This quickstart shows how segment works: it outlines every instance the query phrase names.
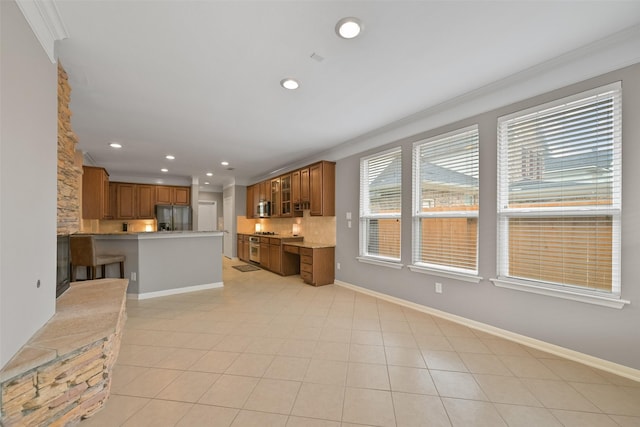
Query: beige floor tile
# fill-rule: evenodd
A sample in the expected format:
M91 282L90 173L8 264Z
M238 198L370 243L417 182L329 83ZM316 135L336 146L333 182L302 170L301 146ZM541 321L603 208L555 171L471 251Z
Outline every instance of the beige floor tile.
M348 364L347 383L346 383L348 387L363 388L382 390L390 390L389 375L386 366L377 364L364 364L352 362Z
M244 406L244 409L266 412L284 414L288 415L291 411L301 384L300 382L289 381L269 379L261 379L252 392Z
M185 370L187 369L203 357L207 352L206 350L184 349L177 348L153 367L171 369Z
M449 321L442 319L436 317L435 320L438 326L444 335L448 337L476 337L472 329L462 325Z
M400 312L401 320L386 319L381 315L380 325L383 332L393 332L408 333L412 333L411 329L408 322L404 320L404 315Z
M524 385L518 378L483 374L473 374L476 381L487 396L489 400L495 403L500 403L530 406L543 406Z
M126 329L122 337L122 344L136 345L151 346L168 346L165 342L165 338L167 334L161 331L148 331L137 329Z
M307 358L303 358L283 356L275 356L271 364L264 374L264 378L281 379L285 380L302 381L304 378L311 359Z
M304 340L318 340L322 331L322 327L306 327L298 327L293 330L290 336L291 339Z
M552 414L549 410L545 408L524 406L501 404L495 404L496 408L502 417L507 423L509 427L562 427L562 425Z
M390 381L391 390L395 392L415 393L419 394L438 395L437 391L432 379L430 373L427 369L422 369L406 367L393 366L389 366L388 370Z
M119 389L119 394L131 396L146 397L154 397L163 389L177 378L183 371L154 368L147 368L147 370L125 386Z
M262 377L272 362L275 356L271 355L247 353L243 353L233 362L225 372L226 373L232 375L236 375L258 377Z
M316 346L313 353L313 358L330 360L343 361L348 361L349 357L350 347L348 342L339 342L323 341L319 341Z
M517 343L496 337L490 338L480 338L484 345L491 350L491 352L497 355L529 356L531 355L526 349L525 347Z
M387 427L395 427L396 424L391 392L387 391L353 388L347 387L345 391L343 421L358 424L366 424Z
M343 343L349 343L351 340L351 336L352 330L349 328L345 328L326 326L322 328L319 338L319 340L324 341L336 342Z
M434 427L447 427L452 426L440 398L436 396L430 396L393 392L393 400L397 427L421 427L425 426Z
M376 318L359 318L354 315L354 319L352 328L354 330L367 331L381 331L380 321Z
M196 371L219 373L224 373L235 360L239 357L240 353L225 352L210 350L197 361L189 367L189 370Z
M353 331L352 329L351 342L352 344L369 345L374 345L381 346L384 344L381 331L376 331L356 330L355 327Z
M231 426L232 427L285 427L288 417L284 415L243 410L242 409L236 417Z
M453 351L453 348L446 337L442 335L416 335L415 338L417 343L420 350L425 351Z
M382 334L385 347L395 347L414 348L418 348L417 343L412 333L398 332L389 332L383 331Z
M511 372L497 356L490 354L468 353L459 353L459 356L465 365L471 373L499 375L506 376L514 376Z
M244 351L248 353L267 354L276 355L286 340L282 338L277 338L261 337L255 339Z
M457 372L431 370L430 373L440 396L464 399L483 400L488 400L487 396L483 392L476 382L472 374Z
M132 416L148 403L151 399L129 396L121 396L112 394L107 401L105 407L90 418L82 421L80 425L83 427L109 427L118 426L125 422L128 418Z
M309 365L303 381L318 384L328 384L344 386L347 375L347 362L330 360L316 359L312 359Z
M259 378L226 375L222 375L202 396L198 402L204 404L235 408L242 408L246 402L247 399L259 381Z
M596 370L592 369L585 365L572 361L560 359L540 359L540 362L565 381L571 381L585 383L609 384L609 382L602 376L597 373Z
M436 370L446 370L450 371L467 372L468 370L457 352L445 351L422 350L422 354L428 368Z
M386 364L386 360L385 349L383 346L376 346L359 344L355 344L351 343L350 350L349 361L359 363L365 363Z
M128 384L140 375L144 373L148 368L139 366L121 365L116 363L113 370L112 374L111 391L112 394L121 394L121 390Z
M557 419L559 419L564 427L618 427L617 423L608 416L604 414L600 414L585 412L568 411L558 410L552 410L552 412Z
M312 357L317 341L307 340L287 339L283 344L281 348L278 353L280 355L298 357Z
M317 419L298 417L294 416L290 416L287 422L286 427L341 427L341 423L336 421L323 420Z
M164 345L175 347L187 348L205 350L210 350L223 339L226 335L219 334L197 333L170 333L165 338L163 346Z
M228 335L212 348L217 351L234 352L242 352L254 341L254 337L247 336L241 335Z
M508 427L492 403L470 400L443 398L442 400L450 420L454 427Z
M329 420L338 421L342 420L342 414L345 390L342 386L329 385L323 384L303 383L300 389L291 414L296 416Z
M640 427L640 417L619 416L617 415L609 415L611 419L613 419L619 426L624 427Z
M640 417L640 388L628 387L609 385L578 383L573 382L569 384L577 390L591 402L596 405L599 409L608 414L622 415Z
M522 379L523 383L545 407L552 409L559 409L579 411L600 412L599 409L590 402L581 394L568 384L561 381L537 379Z
M427 368L420 350L416 348L394 347L385 347L386 360L388 365L402 366L420 368Z
M197 402L200 398L212 385L220 376L220 374L187 371L182 373L172 382L163 389L156 397L159 399L189 402Z
M237 415L239 411L238 409L225 408L221 407L196 404L184 415L176 425L176 427L193 427L197 426L218 427L229 427Z
M152 367L159 363L162 360L168 357L174 350L174 348L157 346L145 346L126 344L121 346L117 361L118 364L123 365L130 365L137 366Z
M173 427L189 410L193 405L189 403L158 400L152 400L145 406L126 421L121 427Z
M523 378L552 379L561 379L538 360L532 357L506 356L500 356L500 358L507 367L512 371L515 376Z
M476 337L464 337L452 336L447 338L451 344L454 350L458 352L477 353L492 354L488 347L484 345L482 341Z
M347 312L343 311L330 311L330 312L324 324L324 328L329 328L346 329L350 331L353 325L353 316Z

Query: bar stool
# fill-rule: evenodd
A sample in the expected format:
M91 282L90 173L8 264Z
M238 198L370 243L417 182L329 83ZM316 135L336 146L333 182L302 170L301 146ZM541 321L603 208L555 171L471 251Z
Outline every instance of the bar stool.
M120 278L124 278L124 262L126 258L124 255L112 254L97 254L95 248L95 241L93 236L89 235L75 235L70 237L71 279L73 283L76 279L76 267L85 266L87 274L87 280L92 280L96 278L96 267L101 265L101 272L102 278L106 278L106 265L120 263Z

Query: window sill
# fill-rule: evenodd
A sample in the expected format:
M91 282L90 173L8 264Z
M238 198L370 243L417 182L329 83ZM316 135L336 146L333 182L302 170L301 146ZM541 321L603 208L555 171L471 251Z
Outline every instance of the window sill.
M403 264L395 262L389 261L385 261L380 259L365 257L356 257L356 259L360 262L375 265L391 268L397 269L401 269L403 266Z
M554 297L612 308L621 309L626 305L631 303L630 301L608 296L583 293L576 290L568 289L561 289L540 284L529 283L512 279L500 278L492 278L493 286L504 288Z
M413 272L432 275L442 277L464 281L472 283L479 283L482 279L482 277L470 273L466 273L451 271L440 270L421 266L417 265L409 265L408 268Z

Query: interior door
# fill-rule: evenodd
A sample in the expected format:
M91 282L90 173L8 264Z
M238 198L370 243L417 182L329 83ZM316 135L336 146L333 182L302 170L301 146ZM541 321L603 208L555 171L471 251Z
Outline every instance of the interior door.
M233 229L233 197L230 196L223 199L223 221L224 227L223 248L223 252L225 257L229 258L233 258L232 234L231 232Z
M217 206L215 201L211 202L200 202L198 206L198 222L197 227L198 231L213 231L217 229Z

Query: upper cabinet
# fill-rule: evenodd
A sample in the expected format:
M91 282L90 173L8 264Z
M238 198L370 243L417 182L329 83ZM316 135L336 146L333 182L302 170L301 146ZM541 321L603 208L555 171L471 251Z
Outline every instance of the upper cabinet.
M159 186L155 186L155 204L165 204L186 205L190 205L190 187L172 186Z
M109 219L111 214L110 209L109 175L104 168L87 166L83 166L82 189L82 219Z
M275 178L257 183L247 187L247 218L254 218L257 206L260 201L271 201L271 217L283 217L302 216L303 210L309 210L311 215L318 216L335 216L335 162L322 161L317 163L291 172Z
M322 161L309 167L310 206L310 214L314 216L335 216L335 162Z
M151 185L146 185L138 184L136 189L137 217L139 219L153 219L155 215L155 186Z

